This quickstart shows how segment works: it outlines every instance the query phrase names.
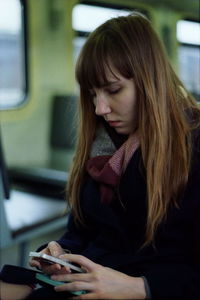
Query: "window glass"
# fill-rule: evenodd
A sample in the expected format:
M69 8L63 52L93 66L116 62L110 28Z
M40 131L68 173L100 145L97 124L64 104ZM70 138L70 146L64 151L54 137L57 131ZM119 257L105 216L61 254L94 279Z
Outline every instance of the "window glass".
M200 102L200 24L196 22L180 20L177 24L177 39L180 43L178 51L179 73L181 79L184 83L188 89L195 97Z
M190 21L181 20L177 22L177 38L179 42L183 43L196 45L200 45L200 25L198 22L194 22Z
M23 13L22 6L19 0L0 0L0 68L1 72L0 81L0 109L12 109L22 104L25 98L26 83L25 78L25 56L24 45L23 22Z
M73 8L72 17L72 21L73 29L77 32L77 36L74 40L74 59L76 60L84 43L86 39L88 34L93 31L97 27L103 23L110 18L122 15L126 15L130 14L130 10L110 8L107 7L87 5L85 4L78 4Z
M87 5L83 4L79 4L74 7L72 16L72 20L73 28L77 31L90 32L92 31L101 24L105 22L107 20L113 17L123 15L127 15L131 12L128 10L123 10L117 9L98 6Z
M199 102L200 100L200 49L196 47L190 47L185 45L181 45L178 50L179 63L179 67L180 77L185 84L188 89L195 97Z

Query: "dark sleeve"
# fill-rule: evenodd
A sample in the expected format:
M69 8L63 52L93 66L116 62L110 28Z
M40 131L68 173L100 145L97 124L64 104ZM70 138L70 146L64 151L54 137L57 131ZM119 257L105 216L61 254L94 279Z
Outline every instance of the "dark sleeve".
M57 241L61 246L62 248L70 250L72 253L76 254L80 254L87 245L89 240L90 240L90 236L89 231L88 231L86 226L79 224L81 225L76 224L75 222L72 214L70 214L68 223L67 228L67 230L63 236L58 240Z
M186 250L187 259L183 260L178 256L168 260L168 261L159 261L150 269L144 274L149 284L152 296L152 299L156 300L181 299L181 300L196 299L200 299L200 150L196 149L196 153L193 159L193 166L183 200L186 204L181 214L185 214L187 216L185 224L182 224L182 228L188 227L188 233L183 246ZM173 235L174 231L169 234ZM176 240L172 243L175 244Z
M59 239L55 242L58 242L63 249L66 249L75 254L78 254L82 252L82 251L86 246L90 237L86 227L80 225L78 226L75 222L72 213L70 213L65 234ZM44 244L37 249L37 251L41 251L43 249L48 245Z

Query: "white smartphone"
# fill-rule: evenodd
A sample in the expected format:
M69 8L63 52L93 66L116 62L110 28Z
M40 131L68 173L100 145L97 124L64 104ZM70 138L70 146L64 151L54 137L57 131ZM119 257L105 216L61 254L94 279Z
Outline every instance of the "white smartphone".
M56 263L61 265L63 266L67 266L74 271L81 273L84 273L85 271L79 267L71 263L67 260L60 259L56 257L39 252L30 252L29 255L30 257L34 257L42 259L45 263L54 264Z

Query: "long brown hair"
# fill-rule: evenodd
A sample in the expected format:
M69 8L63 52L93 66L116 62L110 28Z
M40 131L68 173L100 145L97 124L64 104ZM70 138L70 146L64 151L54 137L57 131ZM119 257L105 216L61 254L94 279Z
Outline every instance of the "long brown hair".
M148 204L148 209L146 229L146 244L153 241L155 230L165 217L170 204L178 205L178 200L187 182L190 165L191 153L191 130L200 124L200 110L196 102L183 86L171 67L162 44L148 20L138 12L125 17L119 17L109 20L99 27L90 35L83 48L76 65L76 77L80 87L80 110L79 129L77 146L70 178L68 185L68 197L76 218L81 222L83 218L80 207L79 198L80 189L85 177L85 167L99 120L95 114L91 96L89 90L94 87L100 87L107 82L106 73L108 69L112 72L112 66L125 78L133 78L137 90L138 100L138 128L140 139L143 163L146 171Z

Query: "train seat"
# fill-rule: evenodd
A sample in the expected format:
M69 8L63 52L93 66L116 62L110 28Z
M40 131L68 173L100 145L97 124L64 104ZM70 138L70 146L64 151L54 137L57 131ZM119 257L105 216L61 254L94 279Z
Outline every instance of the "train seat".
M3 187L3 181L0 175L0 207L1 213L0 240L1 248L5 248L19 243L20 252L19 256L19 265L24 266L28 256L28 245L30 240L47 233L66 227L68 219L66 209L66 201L58 197L50 197L50 195L41 195L36 193L32 193L30 190L18 189L18 190L14 188L10 189L9 198L6 199ZM65 179L67 175L65 172Z

